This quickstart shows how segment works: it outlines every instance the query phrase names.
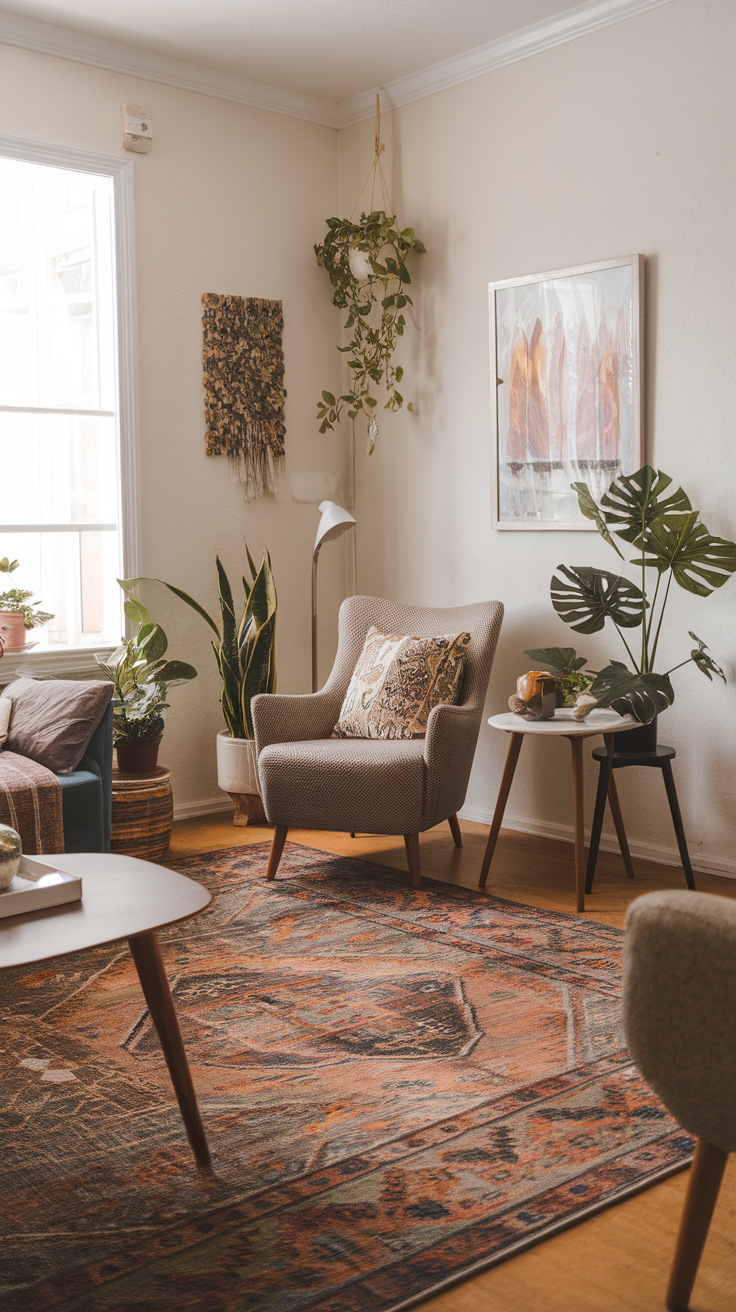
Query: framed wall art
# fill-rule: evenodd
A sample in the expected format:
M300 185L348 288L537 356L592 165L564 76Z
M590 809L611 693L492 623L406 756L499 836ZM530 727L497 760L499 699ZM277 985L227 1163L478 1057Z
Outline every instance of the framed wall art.
M643 256L634 256L490 284L491 396L495 444L493 503L494 528L518 530L551 529L596 531L595 524L581 515L572 482L586 482L597 501L618 473L633 473L644 463L642 413L642 322Z

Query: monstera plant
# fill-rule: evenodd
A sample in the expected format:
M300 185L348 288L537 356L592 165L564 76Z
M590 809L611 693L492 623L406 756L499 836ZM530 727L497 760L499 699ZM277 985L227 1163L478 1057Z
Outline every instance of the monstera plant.
M573 483L583 516L594 521L599 532L623 562L625 558L612 533L637 554L627 562L639 568L639 584L620 573L589 567L560 566L551 583L551 601L558 615L577 632L591 634L602 630L610 620L625 647L629 663L613 660L597 673L582 670L588 662L572 648L532 649L525 653L555 674L566 701L574 692L588 691L602 707L610 707L647 725L675 700L670 674L691 662L712 681L714 675L726 682L725 675L702 640L689 631L695 645L685 659L661 674L655 669L662 625L672 583L699 597L706 597L722 586L736 569L736 543L711 535L681 487L670 491L673 479L647 465L633 475L617 477L597 505L586 483Z

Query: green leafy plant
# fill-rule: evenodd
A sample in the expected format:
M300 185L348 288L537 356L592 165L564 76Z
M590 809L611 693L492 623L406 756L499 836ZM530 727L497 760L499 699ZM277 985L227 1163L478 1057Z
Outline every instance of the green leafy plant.
M95 661L114 685L113 738L116 746L129 743L155 743L160 741L164 730L163 711L168 708L167 695L170 687L187 682L197 676L197 671L188 663L164 660L169 643L161 626L152 621L146 608L138 598L126 598L125 613L138 627L137 634L126 640L110 655L95 654Z
M689 632L696 645L687 658L660 675L654 669L671 582L702 598L722 586L736 570L736 543L711 535L681 487L670 491L673 479L647 465L631 476L619 475L597 505L585 483L572 483L583 515L594 521L603 539L625 560L613 534L640 553L628 562L640 568L640 586L620 574L592 568L560 566L551 583L552 604L560 617L576 631L588 634L600 631L609 619L619 633L631 666L616 660L593 675L587 689L600 703L647 724L675 700L670 675L692 661L711 681L714 675L726 682L725 674L701 639ZM566 662L566 673L581 670L586 661L569 648L548 648L525 653L550 665L559 662L550 672L564 673L559 667ZM647 571L656 575L653 592L647 588ZM638 639L627 640L624 632L639 629Z
M355 419L362 410L369 418L370 452L374 448L377 426L375 411L379 401L372 391L383 384L388 395L384 408L394 412L402 407L404 399L398 388L403 376L402 367L392 365L393 354L405 328L404 308L413 303L406 288L412 282L404 259L410 251L425 252L425 247L410 227L399 232L395 215L388 215L381 209L362 214L358 223L333 217L327 220L327 234L323 243L314 246L318 263L327 270L333 289L332 304L348 311L344 327L352 332L350 343L337 349L348 356L347 364L351 374L349 391L337 398L325 390L317 407L321 433L333 428L347 405L348 418Z
M0 610L23 613L24 619L24 625L27 630L42 626L55 617L51 614L40 610L37 603L32 603L33 591L24 589L10 588L0 594ZM10 561L7 556L0 559L0 572L10 575L19 567L20 562L16 560Z
M242 576L245 603L241 619L237 620L231 585L218 555L216 559L221 617L221 629L204 607L183 590L162 580L141 578L120 581L122 587L128 591L141 582L160 582L202 617L217 636L212 646L222 682L221 704L227 728L233 738L254 738L250 705L252 698L259 693L273 693L276 688L275 646L276 636L277 598L269 552L264 551L260 568L256 568L246 543L246 552L252 578L251 584Z

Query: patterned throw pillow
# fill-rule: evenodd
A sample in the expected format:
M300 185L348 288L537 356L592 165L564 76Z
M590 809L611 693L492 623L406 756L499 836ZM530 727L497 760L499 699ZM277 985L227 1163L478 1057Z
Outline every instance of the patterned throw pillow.
M471 638L469 632L433 637L389 636L371 626L355 669L332 736L346 738L401 739L425 737L428 717L433 707L441 703L455 704L459 697L465 657Z

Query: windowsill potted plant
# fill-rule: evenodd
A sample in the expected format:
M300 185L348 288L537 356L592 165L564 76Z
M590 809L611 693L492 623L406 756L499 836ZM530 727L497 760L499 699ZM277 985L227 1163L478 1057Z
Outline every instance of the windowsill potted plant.
M162 580L139 578L120 581L127 592L140 582L160 582L204 619L216 635L212 645L222 682L221 705L227 728L217 734L218 786L230 796L235 806L234 825L245 826L253 819L263 818L250 704L256 694L274 692L276 687L275 653L277 598L269 553L264 551L260 568L256 568L246 544L246 552L252 579L251 585L242 576L245 604L241 619L237 622L231 586L220 558L216 557L222 629L202 606L186 592ZM134 596L129 600L139 604Z
M0 658L6 652L21 652L27 647L27 631L45 624L54 617L50 614L40 610L36 604L32 603L33 591L17 588L10 588L0 594ZM19 567L19 560L10 561L8 557L3 557L0 561L0 572L9 575Z
M125 605L126 615L139 625L137 633L109 655L95 654L97 664L114 684L115 692L113 703L113 740L117 755L118 769L125 774L142 774L156 770L158 752L164 729L163 711L168 708L167 696L169 688L196 678L197 672L192 666L180 661L168 661L164 659L168 644L165 633L159 625L152 621L147 610L137 598L127 598Z

